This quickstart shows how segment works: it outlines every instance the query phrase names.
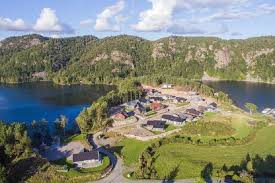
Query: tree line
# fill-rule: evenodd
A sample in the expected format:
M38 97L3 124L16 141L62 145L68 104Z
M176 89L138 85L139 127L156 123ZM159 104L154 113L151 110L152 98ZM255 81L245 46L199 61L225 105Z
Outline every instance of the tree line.
M249 75L266 82L272 82L275 78L274 52L262 55L253 60L253 64L248 63L243 56L251 52L255 53L260 50L274 48L275 44L275 37L265 37L252 39L248 39L243 41L236 40L226 41L215 38L200 38L170 37L155 41L149 41L138 37L123 35L101 39L91 36L55 39L47 38L37 35L31 35L22 37L15 37L2 41L2 45L0 49L0 82L25 82L37 80L50 80L60 84L67 84L84 83L88 84L101 83L111 83L117 79L122 79L128 77L135 77L155 75L163 75L179 77L187 79L201 79L205 72L210 76L228 80L245 80L247 75ZM216 67L217 61L215 55L215 50L222 50L227 47L230 58L230 63L221 68ZM32 75L41 72L46 72L46 78L40 78ZM34 39L40 40L39 44L31 45Z

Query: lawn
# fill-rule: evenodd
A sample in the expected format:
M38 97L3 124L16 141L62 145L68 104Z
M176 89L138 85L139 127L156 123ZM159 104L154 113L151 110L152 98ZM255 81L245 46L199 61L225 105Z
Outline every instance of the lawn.
M65 144L75 141L81 141L85 140L86 136L86 134L77 134L73 135L65 139L64 142Z
M158 113L155 111L150 111L146 113L145 116L147 117L152 116Z
M144 151L147 146L151 144L151 141L147 142L140 141L138 140L125 138L118 143L116 147L117 151L116 152L124 157L123 158L123 159L126 166L133 166L138 163L139 155Z
M58 182L75 183L84 183L94 181L100 179L102 171L108 167L110 163L109 157L103 156L103 161L102 165L98 166L99 167L84 169L76 170L72 168L72 162L68 161L64 158L50 163L52 164L43 171L38 172L30 178L27 182L34 183L38 183L36 182L43 183L53 182L60 183ZM61 172L59 171L63 169L62 167L67 164L68 170L69 168L68 172Z
M81 134L76 134L69 137L65 139L63 143L65 144L69 144L67 143L78 141L82 143L85 147L85 148L89 148L90 146L89 142L86 140L86 135L88 134L83 134L83 133Z
M239 138L243 138L247 136L248 136L251 131L251 129L248 125L248 121L251 120L259 121L264 119L263 118L259 118L259 119L248 115L248 114L245 113L240 111L236 111L233 113L228 114L220 113L209 112L205 113L205 114L202 120L202 121L211 122L219 122L224 124L227 125L229 124L231 127L235 129L234 135L232 136Z
M275 127L265 127L257 133L256 138L254 141L248 144L239 146L215 146L209 147L186 144L179 144L175 143L161 146L156 153L158 157L155 163L155 166L159 175L159 176L163 177L171 172L175 167L179 166L179 171L176 178L195 178L200 177L200 173L204 166L210 162L213 163L214 170L220 169L225 163L228 166L239 165L249 152L254 157L257 153L261 156L271 155L275 155L275 149L274 140L270 140L275 138Z

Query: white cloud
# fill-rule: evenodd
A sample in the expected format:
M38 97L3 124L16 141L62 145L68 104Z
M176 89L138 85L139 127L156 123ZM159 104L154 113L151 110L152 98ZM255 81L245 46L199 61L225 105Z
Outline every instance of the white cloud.
M120 25L122 18L121 18L122 16L118 14L125 8L125 2L123 1L118 1L116 4L105 8L101 13L97 15L96 24L94 25L94 29L97 31L108 31L113 32L120 31Z
M202 18L198 21L203 22L207 22L208 20L208 22L217 20L220 21L218 20L227 21L231 21L236 19L247 18L253 17L258 15L253 12L248 12L232 10L231 11L225 12L219 12L214 14L207 17Z
M182 12L194 12L203 10L224 8L229 7L235 6L239 6L239 3L244 3L249 0L203 0L205 1L199 0L168 0L170 1L164 0L147 0L152 4L151 8L140 13L139 18L139 23L132 25L132 28L137 31L163 31L167 30L169 32L180 34L179 33L185 34L188 33L201 33L206 31L201 29L198 25L194 25L191 21L182 23L178 19L174 18L174 14L180 10Z
M33 27L33 30L39 32L52 32L73 33L73 29L69 26L65 24L61 23L56 15L55 11L49 8L43 8L38 19L37 19L36 23Z
M230 21L247 18L251 18L270 14L275 13L275 6L273 6L269 4L262 4L258 6L257 6L252 10L249 11L241 9L231 9L224 11L220 11L213 14L209 16L202 18L199 20L200 22L213 21Z
M8 18L4 18L0 17L0 29L11 31L25 31L29 29L29 28L23 20L21 19L12 20Z
M168 0L170 1L164 0L150 0L148 1L152 3L152 8L147 10L140 13L139 18L140 16L140 21L136 24L131 26L133 29L137 31L160 31L166 28L171 24L172 20L172 16L177 4L177 0Z
M135 24L131 26L135 31L162 32L167 32L177 34L222 34L230 32L228 28L223 22L236 20L244 18L249 18L263 15L268 14L275 13L275 6L271 6L268 4L259 5L251 4L251 0L168 0L147 0L152 6L148 9L140 12L139 17L139 21ZM214 32L205 28L211 29L204 25L207 23L211 24L213 29L213 24L217 27ZM180 19L183 15L185 19Z
M223 9L231 7L237 7L249 1L250 0L177 0L177 7L187 9L185 10L190 10L207 9L214 9L221 8Z
M85 27L89 27L93 25L94 21L91 19L87 19L80 21L80 26Z
M258 11L264 14L270 14L275 13L275 5L266 4L262 4L258 7Z

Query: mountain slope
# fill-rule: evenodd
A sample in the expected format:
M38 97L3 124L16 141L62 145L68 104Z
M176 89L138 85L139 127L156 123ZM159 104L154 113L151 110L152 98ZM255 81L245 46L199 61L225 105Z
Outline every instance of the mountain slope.
M153 75L151 74L177 76L192 79L214 79L237 80L243 80L265 82L275 82L275 37L266 37L252 38L244 40L224 40L212 37L169 37L160 39L156 41L150 41L137 37L125 35L118 36L101 39L91 36L56 39L47 38L37 35L28 35L26 36L8 38L0 42L0 74L1 82L21 82L34 80L38 78L52 80L60 84L83 83L108 83L117 78L123 78L129 76L136 76Z

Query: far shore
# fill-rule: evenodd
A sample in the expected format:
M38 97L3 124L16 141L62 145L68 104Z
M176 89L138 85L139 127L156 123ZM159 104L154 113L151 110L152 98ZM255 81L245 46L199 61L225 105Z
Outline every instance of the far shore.
M98 84L111 85L113 84L101 83L82 83L82 82L66 84L54 82L53 80L29 80L31 81L15 82L0 82L0 84L10 84L12 85L28 83L43 82L51 82L56 85L65 86L82 85L93 85ZM201 82L226 82L224 81L233 82L242 82L253 83L264 84L268 84L275 85L275 81L271 82L266 81L252 80L239 80L221 79L216 78L210 79L212 78L203 79L204 78L200 79L192 79L190 80Z

